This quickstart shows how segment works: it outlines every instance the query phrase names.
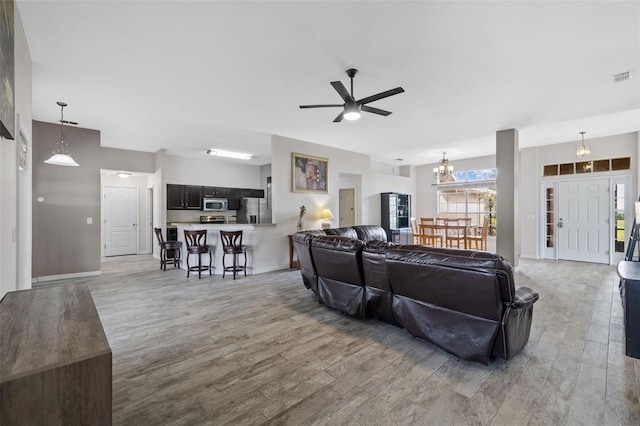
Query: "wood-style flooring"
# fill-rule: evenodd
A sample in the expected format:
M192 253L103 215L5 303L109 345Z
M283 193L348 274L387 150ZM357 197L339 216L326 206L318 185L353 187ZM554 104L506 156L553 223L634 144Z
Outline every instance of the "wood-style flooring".
M393 326L374 320L359 320L325 308L303 284L297 269L224 280L219 276L186 277L186 271L170 268L161 272L158 261L146 255L110 258L103 263L103 276L62 281L52 284L88 283L113 352L113 419L115 425L240 425L263 424L314 425L640 425L640 361L624 356L622 313L615 267L574 262L521 260L515 283L538 290L541 299L535 304L531 337L523 353L510 361L494 360L487 366L461 360Z

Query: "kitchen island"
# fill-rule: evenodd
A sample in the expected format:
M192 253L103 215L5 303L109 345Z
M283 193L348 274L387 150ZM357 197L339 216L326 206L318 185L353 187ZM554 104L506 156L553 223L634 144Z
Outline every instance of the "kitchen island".
M207 244L213 246L213 273L221 275L223 270L222 265L223 252L220 237L220 231L243 231L243 245L247 245L247 274L254 274L283 269L282 262L282 250L274 250L273 242L282 238L276 224L209 224L176 222L169 225L177 227L178 241L183 241L182 256L182 270L187 268L186 261L187 257L186 244L184 236L184 230L207 230ZM192 266L198 264L197 255L191 255L189 261ZM202 264L209 264L208 256L202 254ZM225 261L228 265L232 265L232 259L229 255ZM239 261L244 262L243 256L239 255Z

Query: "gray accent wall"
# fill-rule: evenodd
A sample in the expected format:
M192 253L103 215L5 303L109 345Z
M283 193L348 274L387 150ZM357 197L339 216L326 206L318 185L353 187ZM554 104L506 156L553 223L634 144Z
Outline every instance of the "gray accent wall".
M101 252L101 199L101 169L115 169L151 173L155 171L154 154L100 147L100 131L76 127L65 126L65 134L70 147L70 155L81 165L77 167L56 166L43 163L50 157L53 148L60 135L60 125L33 120L33 227L32 274L34 278L73 274L99 273ZM86 224L89 216L93 219L92 225Z

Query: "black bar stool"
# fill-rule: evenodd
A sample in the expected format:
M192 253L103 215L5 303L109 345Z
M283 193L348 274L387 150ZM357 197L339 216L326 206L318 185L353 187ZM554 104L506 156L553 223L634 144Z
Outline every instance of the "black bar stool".
M174 266L179 268L181 265L181 254L182 242L178 241L164 241L161 228L154 228L155 233L157 237L160 247L160 269L166 270L166 264L172 262Z
M246 246L242 244L243 235L243 231L220 231L220 232L223 249L223 257L222 261L223 265L223 278L224 278L226 271L233 272L233 279L235 280L237 273L243 270L246 277L246 267L247 261L246 250ZM233 255L233 266L225 266L225 258L227 254ZM238 263L238 254L244 254L244 266L240 266Z
M189 276L191 271L197 271L199 279L201 278L201 271L209 269L209 275L211 275L212 265L212 257L213 247L206 244L207 230L196 230L192 231L188 230L184 230L187 253L187 279ZM198 265L194 266L190 266L189 261L190 254L194 254L198 255ZM209 254L209 266L202 265L201 254Z

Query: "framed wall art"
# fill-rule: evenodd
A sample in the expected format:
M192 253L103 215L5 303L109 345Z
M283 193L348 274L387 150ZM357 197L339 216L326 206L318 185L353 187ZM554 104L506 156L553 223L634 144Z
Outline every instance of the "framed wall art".
M292 153L292 192L305 192L328 193L328 159L324 158L310 156L297 153Z
M15 106L14 83L15 73L14 50L14 0L0 1L0 135L6 139L14 140L15 124Z

